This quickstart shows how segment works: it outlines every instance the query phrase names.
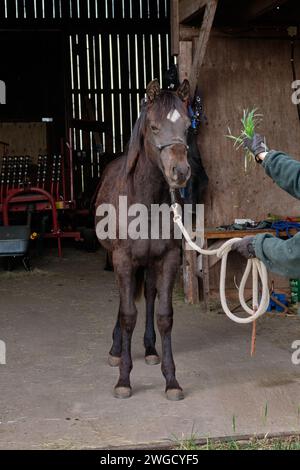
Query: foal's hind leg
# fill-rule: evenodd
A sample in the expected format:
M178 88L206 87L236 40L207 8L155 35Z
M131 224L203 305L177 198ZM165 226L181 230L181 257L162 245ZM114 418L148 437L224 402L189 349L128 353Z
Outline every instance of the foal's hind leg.
M112 367L117 367L120 365L122 346L122 338L120 322L120 307L119 309L118 316L116 324L114 329L113 332L112 339L113 337L113 343L109 353L108 360L109 365Z
M145 362L149 365L155 365L160 363L160 359L155 347L156 339L154 324L154 317L155 299L157 294L155 280L155 273L153 269L149 268L146 274L145 287L144 292L146 304L146 324L144 337L145 357Z

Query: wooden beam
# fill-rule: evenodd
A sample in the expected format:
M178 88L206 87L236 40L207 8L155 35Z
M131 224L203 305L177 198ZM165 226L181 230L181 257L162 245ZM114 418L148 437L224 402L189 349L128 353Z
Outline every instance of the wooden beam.
M209 0L209 2L207 3L201 28L200 29L199 37L195 48L194 57L192 65L190 79L191 93L193 97L197 84L201 66L202 66L206 51L210 34L212 27L218 3L218 0Z
M179 30L179 37L180 41L192 41L194 38L199 36L199 32L200 28L183 25L180 25Z
M210 37L227 38L232 38L236 39L243 38L261 38L259 39L268 38L272 38L276 39L281 38L290 42L290 38L287 33L288 24L282 25L276 25L276 29L272 26L264 24L261 24L258 28L257 24L250 29L246 28L243 32L240 27L224 26L221 30L214 27L211 31ZM199 37L200 28L187 26L185 25L180 25L179 36L181 42L185 42L192 41Z
M205 7L208 1L209 0L180 0L179 5L179 23L181 23L188 20L203 8Z
M251 20L255 19L273 9L282 5L288 1L286 0L255 0L257 1L252 1L246 8L242 9L241 14L241 19L244 20Z
M178 59L178 69L179 79L181 83L184 79L189 79L191 71L193 55L192 57L192 50L193 46L192 41L180 41L180 51Z
M171 56L175 56L179 55L179 0L171 0L170 9L171 7Z
M197 254L194 250L189 250L187 245L185 241L183 243L184 248L183 249L183 267L184 265L183 273L185 301L190 304L199 304L199 289L197 273Z

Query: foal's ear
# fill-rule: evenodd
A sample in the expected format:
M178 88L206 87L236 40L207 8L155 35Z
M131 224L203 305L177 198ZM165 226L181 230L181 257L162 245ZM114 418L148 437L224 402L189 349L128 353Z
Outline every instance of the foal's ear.
M177 90L177 94L181 100L185 102L189 99L190 95L190 85L188 80L186 78L181 84Z
M146 91L147 98L150 103L153 103L155 99L160 93L160 85L158 80L156 79L155 79L150 82L149 82L147 86Z

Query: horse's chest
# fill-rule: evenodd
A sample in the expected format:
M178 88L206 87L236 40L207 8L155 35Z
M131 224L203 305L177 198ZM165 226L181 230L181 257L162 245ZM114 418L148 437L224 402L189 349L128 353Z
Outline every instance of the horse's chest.
M135 240L132 244L132 256L133 260L146 265L151 259L156 258L162 257L166 252L170 250L172 245L171 240Z

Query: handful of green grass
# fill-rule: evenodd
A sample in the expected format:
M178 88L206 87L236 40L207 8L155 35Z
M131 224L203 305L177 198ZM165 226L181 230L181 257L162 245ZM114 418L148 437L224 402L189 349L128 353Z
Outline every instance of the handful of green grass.
M232 135L230 127L228 129L229 133L226 137L234 141L234 147L238 150L243 146L245 137L252 139L256 131L256 129L261 121L262 115L257 113L258 109L254 108L252 111L247 109L243 111L243 116L241 120L242 126L241 132L239 136ZM245 151L245 170L247 170L248 164L254 161L254 155L247 148Z

